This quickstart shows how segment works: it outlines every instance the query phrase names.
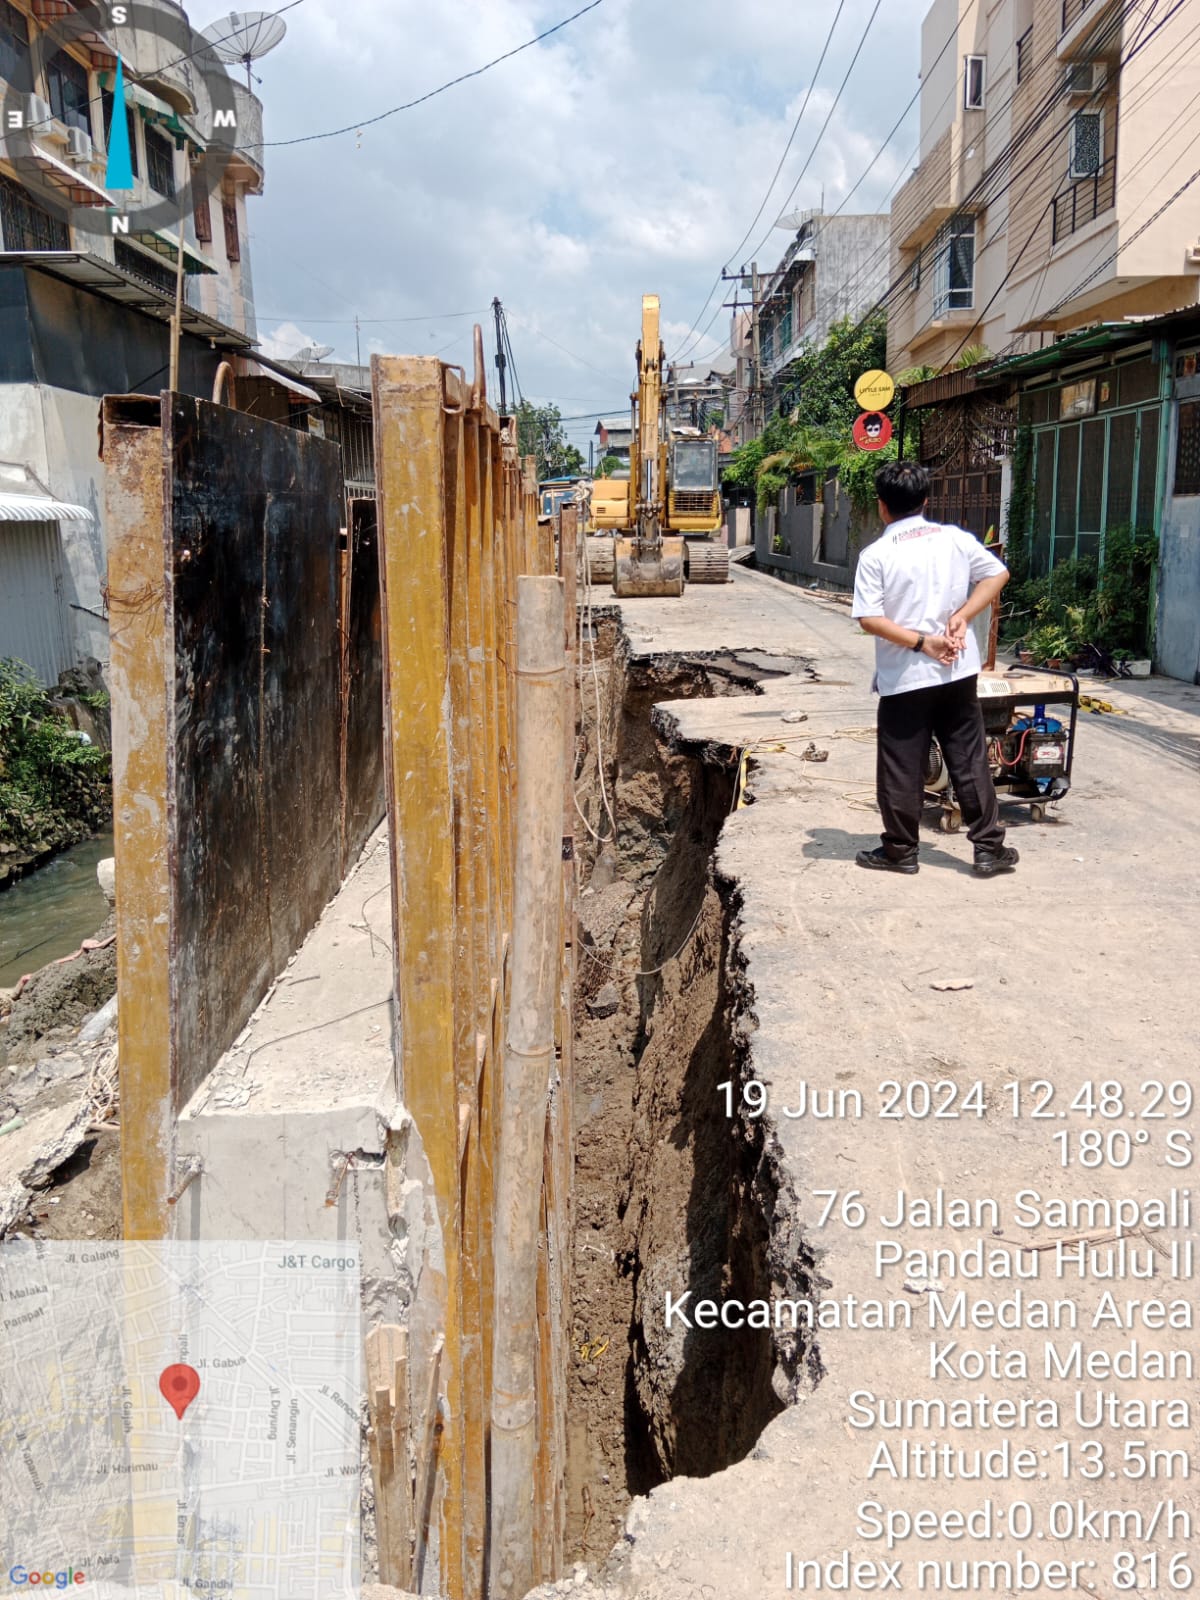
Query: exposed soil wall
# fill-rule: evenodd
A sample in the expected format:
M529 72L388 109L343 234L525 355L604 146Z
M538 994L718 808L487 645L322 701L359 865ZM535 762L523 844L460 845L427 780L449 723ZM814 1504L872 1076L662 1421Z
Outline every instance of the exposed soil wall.
M726 1119L719 1084L739 1074L742 991L734 935L737 910L730 886L714 879L712 853L735 794L736 758L733 752L684 753L665 744L651 724L656 701L753 691L770 667L729 657L627 661L615 617L596 618L594 670L586 640L577 775L582 810L595 834L582 841L581 933L576 1022L576 1232L572 1298L575 1356L570 1385L569 1545L572 1555L595 1562L611 1550L629 1499L678 1474L704 1476L744 1456L793 1389L769 1334L739 1342L737 1364L722 1359L722 1342L664 1329L663 1294L769 1295L773 1279L808 1282L807 1264L773 1259L770 1228L781 1199L756 1123ZM796 1371L809 1352L783 1351L784 1367Z

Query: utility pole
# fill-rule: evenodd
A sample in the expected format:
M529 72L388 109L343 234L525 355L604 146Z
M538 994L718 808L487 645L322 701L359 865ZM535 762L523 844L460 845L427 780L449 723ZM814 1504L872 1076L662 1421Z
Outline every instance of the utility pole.
M355 320L356 342L356 364L360 370L362 366L361 355L360 320L357 314Z
M180 379L182 316L184 300L184 252L185 244L184 231L185 208L184 195L188 192L185 186L180 191L180 203L174 307L170 325L169 370L168 386L172 393L178 392Z
M762 393L761 354L759 312L759 279L757 261L751 263L751 332L752 354L752 388L751 419L756 433L762 431L761 401Z
M502 305L498 297L494 297L492 304L495 325L496 347L495 360L499 376L499 413L502 418L507 414L506 391L506 360L503 333L504 326Z

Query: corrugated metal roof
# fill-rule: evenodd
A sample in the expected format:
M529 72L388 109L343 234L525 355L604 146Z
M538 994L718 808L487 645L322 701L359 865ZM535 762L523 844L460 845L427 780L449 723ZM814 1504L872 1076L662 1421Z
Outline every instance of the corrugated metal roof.
M0 493L0 522L93 521L92 513L84 507L47 498L5 493Z

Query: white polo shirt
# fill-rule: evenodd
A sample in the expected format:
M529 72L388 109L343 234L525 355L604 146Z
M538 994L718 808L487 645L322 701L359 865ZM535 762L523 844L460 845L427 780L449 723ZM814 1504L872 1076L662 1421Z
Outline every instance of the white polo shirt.
M952 614L966 601L973 586L984 579L1002 573L1006 568L972 533L955 526L932 523L919 513L891 523L881 537L860 553L851 615L856 618L879 616L927 635L944 633ZM882 695L893 695L974 675L981 670L979 646L973 630L968 627L964 650L952 665L944 665L923 654L876 637L876 673L873 687Z

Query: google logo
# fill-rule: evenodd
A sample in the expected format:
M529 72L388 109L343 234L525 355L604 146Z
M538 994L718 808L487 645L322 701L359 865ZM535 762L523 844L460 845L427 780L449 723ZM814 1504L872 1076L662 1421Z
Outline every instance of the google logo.
M10 1568L9 1579L15 1585L40 1586L64 1590L70 1586L84 1584L86 1580L84 1573L72 1567L58 1573L30 1571L20 1565Z

